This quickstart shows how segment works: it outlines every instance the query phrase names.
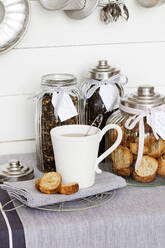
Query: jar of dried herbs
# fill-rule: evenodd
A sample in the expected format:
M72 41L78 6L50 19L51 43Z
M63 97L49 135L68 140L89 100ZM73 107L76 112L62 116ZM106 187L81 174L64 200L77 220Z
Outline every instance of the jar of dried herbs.
M36 145L37 161L37 165L38 169L44 172L49 171L55 171L56 169L54 155L53 150L50 133L51 129L57 126L75 124L79 124L80 120L80 94L78 89L76 85L77 81L73 75L69 74L49 74L42 77L41 84L41 88L39 93L34 97L37 99L36 122Z

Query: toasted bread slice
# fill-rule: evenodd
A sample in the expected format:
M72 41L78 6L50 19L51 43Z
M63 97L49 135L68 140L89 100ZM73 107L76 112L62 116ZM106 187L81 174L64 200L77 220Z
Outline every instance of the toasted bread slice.
M54 194L58 192L61 186L62 180L62 178L60 174L56 172L50 172L46 173L41 177L39 185L39 189L42 193L49 194Z
M35 185L36 189L41 190L39 189L40 183L40 178L35 181Z
M113 129L109 131L110 135L111 142L114 143L116 140L118 136L118 133L116 129ZM119 124L120 127L122 131L122 139L121 143L122 145L125 141L125 130L123 126Z
M59 193L68 195L73 194L77 192L78 192L79 188L79 187L78 183L72 183L70 184L62 184L59 190Z
M165 177L165 154L159 158L158 161L158 167L157 174L163 177Z
M133 154L137 155L138 153L138 143L130 143L130 149ZM143 154L148 154L149 152L149 147L144 145Z
M144 146L146 146L150 147L150 145L156 141L156 140L153 134L151 133L147 135L145 135L144 142ZM135 140L136 143L139 143L139 137L136 137Z
M160 157L164 152L165 154L165 140L164 140L160 138L161 139L157 140L151 144L150 149L150 153L147 155L154 157Z
M124 177L129 176L132 174L133 168L132 167L128 167L130 168L118 169L113 168L113 172L117 175L122 176Z
M133 156L130 150L126 147L120 145L112 154L111 156L113 163L113 168L116 169L120 169L129 168L133 160Z
M144 183L148 183L153 181L155 179L156 175L156 173L149 176L142 177L137 175L136 172L133 172L133 178L137 181Z
M158 167L158 161L154 158L149 156L145 156L145 154L142 158L139 168L137 169L133 175L136 180L139 181L146 182L150 182L154 180Z

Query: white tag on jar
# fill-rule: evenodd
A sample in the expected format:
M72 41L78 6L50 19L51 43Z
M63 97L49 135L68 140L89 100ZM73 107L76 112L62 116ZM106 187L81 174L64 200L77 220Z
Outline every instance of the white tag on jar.
M69 93L60 93L54 92L52 98L52 103L54 107L55 113L59 118L61 122L65 121L73 117L78 115L77 109L76 108L73 103L71 97L67 94Z
M108 85L102 85L100 88L100 89L99 93L102 100L104 104L107 111L113 111L111 110L115 109L119 107L119 93L117 88L116 85L106 84Z
M161 111L155 111L154 114L154 124L156 133L163 139L165 140L165 112ZM151 115L150 115L148 116L147 117L147 124L151 127L152 127L151 124Z

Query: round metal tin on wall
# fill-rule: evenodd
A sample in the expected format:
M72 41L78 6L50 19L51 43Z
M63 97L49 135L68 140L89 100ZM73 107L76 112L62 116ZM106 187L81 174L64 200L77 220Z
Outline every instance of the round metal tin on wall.
M20 41L24 34L27 28L29 21L29 16L30 8L28 0L0 0L0 54L6 52L15 46Z
M73 19L77 19L78 20L83 19L87 17L95 10L99 3L99 0L86 0L85 3L84 8L83 8L80 10L66 10L65 12L68 16L69 17Z
M87 0L70 0L65 8L61 9L64 10L80 10L84 8L86 1Z
M41 5L45 8L49 10L58 10L62 9L67 5L69 0L40 0Z
M72 9L73 10L82 9L84 6L84 2L87 0L40 0L41 5L46 9L49 10L68 10Z
M153 7L157 5L159 6L160 5L164 3L165 3L165 0L137 0L138 3L142 6L148 8Z

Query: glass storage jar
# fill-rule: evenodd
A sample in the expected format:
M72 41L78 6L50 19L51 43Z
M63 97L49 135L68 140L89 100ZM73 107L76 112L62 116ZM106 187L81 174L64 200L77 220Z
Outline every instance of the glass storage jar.
M116 174L127 178L129 184L139 185L148 183L148 186L165 184L165 180L160 177L165 177L165 96L155 93L153 86L140 86L136 93L131 94L126 97L122 98L121 97L119 110L113 113L107 122L107 124L112 123L118 124L122 128L123 134L122 140L119 146L106 161L106 169L113 171ZM116 139L117 135L115 130L111 130L106 137L106 144L108 147L113 144Z
M56 170L53 150L50 133L51 129L57 126L73 124L79 124L80 120L80 94L78 88L76 87L77 81L73 75L69 74L49 74L42 77L41 84L41 88L40 92L36 96L37 101L36 118L36 143L37 165L38 169L44 172L49 171L54 171Z
M108 65L108 60L100 60L97 67L92 69L89 73L89 78L85 80L85 81L82 87L82 96L84 100L84 120L85 124L91 125L94 120L99 114L103 114L103 120L100 128L102 129L105 125L108 118L109 117L112 110L117 109L119 104L119 96L123 96L124 95L123 84L127 84L127 78L119 72L121 71Z
M100 60L97 67L92 69L89 73L89 78L85 80L85 81L82 87L82 96L84 101L83 116L82 118L84 123L88 125L91 125L97 116L101 114L103 115L103 119L100 128L102 129L105 125L108 118L112 113L115 108L116 110L119 106L119 102L120 96L124 95L123 85L127 83L127 77L120 73L120 70L114 68L109 65L107 60ZM103 153L105 149L105 138L103 138L101 142L99 150L99 154Z

